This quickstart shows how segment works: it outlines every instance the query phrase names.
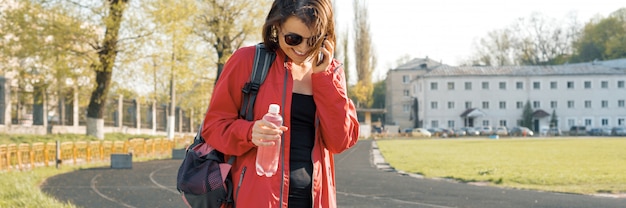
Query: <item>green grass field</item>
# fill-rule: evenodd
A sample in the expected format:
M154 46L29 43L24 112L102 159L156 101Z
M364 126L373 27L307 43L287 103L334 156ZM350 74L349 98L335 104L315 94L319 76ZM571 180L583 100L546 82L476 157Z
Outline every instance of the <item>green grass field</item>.
M526 189L585 194L595 194L599 193L626 194L626 138L572 138L560 137L556 138L501 139L497 140L489 139L400 139L378 140L377 144L386 161L396 169L411 173L417 173L429 178L449 178L465 182L487 182L493 185Z

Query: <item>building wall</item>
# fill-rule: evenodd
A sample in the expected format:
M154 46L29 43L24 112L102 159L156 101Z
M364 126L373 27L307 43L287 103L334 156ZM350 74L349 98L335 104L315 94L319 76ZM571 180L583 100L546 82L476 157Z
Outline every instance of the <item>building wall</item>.
M503 72L477 73L462 74L458 72L460 67L451 67L449 73L426 73L422 70L393 70L389 72L387 82L388 88L387 113L388 122L394 122L402 128L413 128L413 123L410 119L410 113L403 110L403 105L411 105L414 98L419 100L419 114L425 128L437 127L444 128L458 128L464 126L464 119L459 116L467 109L466 102L472 102L470 108L476 108L485 113L484 117L479 117L474 120L474 126L488 125L493 127L503 125L510 127L516 126L521 118L524 104L529 100L533 110L542 110L550 114L557 113L558 127L565 132L573 125L583 125L591 127L603 127L626 126L626 108L624 104L626 97L626 89L623 84L626 80L626 63L621 70L617 69L613 71L605 67L597 74L594 67L583 67L574 73L567 73L567 66L559 68L560 72L550 73L527 73L523 74ZM538 126L548 126L551 116L538 119ZM402 78L405 74L412 77L410 87L402 83ZM530 67L526 69L522 67L516 71L532 71L538 69ZM403 89L411 89L410 96L403 96ZM483 90L483 83L488 83L488 88ZM503 90L500 86L501 82L506 86ZM471 89L466 89L466 84L471 85ZM433 89L433 82L438 87ZM574 106L568 106L569 101ZM591 103L586 107L585 102ZM554 101L557 106L552 106ZM552 83L557 84L554 88ZM519 101L522 105L518 106Z

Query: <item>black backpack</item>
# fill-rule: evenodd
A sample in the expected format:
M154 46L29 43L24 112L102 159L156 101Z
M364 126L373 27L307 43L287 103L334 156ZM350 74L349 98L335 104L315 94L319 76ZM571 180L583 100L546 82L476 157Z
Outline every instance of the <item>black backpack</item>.
M192 144L187 148L186 155L178 171L177 180L177 188L182 195L182 198L189 207L209 207L213 208L222 207L234 207L233 194L233 183L229 171L236 157L233 156L226 162L223 154L206 143L201 134L203 124L201 124ZM250 81L246 84L242 90L243 95L242 106L239 114L241 118L251 121L253 120L253 107L259 89L266 77L269 69L276 56L275 52L267 51L263 44L257 44L256 46L253 70L250 76Z

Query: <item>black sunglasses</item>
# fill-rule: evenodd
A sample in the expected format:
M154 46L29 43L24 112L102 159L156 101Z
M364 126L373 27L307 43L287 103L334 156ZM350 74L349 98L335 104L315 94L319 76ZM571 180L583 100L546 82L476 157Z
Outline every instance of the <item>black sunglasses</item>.
M307 42L308 46L313 46L315 43L317 39L318 38L314 36L307 38L305 38L300 35L292 33L291 33L284 35L285 43L291 46L296 46L300 45L303 41L305 39L307 39Z

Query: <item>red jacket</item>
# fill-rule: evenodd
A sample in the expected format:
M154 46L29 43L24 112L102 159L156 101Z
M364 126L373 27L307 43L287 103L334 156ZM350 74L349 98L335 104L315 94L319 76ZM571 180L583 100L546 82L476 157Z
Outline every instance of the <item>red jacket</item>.
M249 80L253 63L255 46L238 49L227 62L214 90L208 111L205 118L202 135L209 144L225 154L237 156L231 172L235 188L234 193L235 203L238 208L261 207L287 207L289 184L289 158L290 130L284 132L283 140L286 150L281 154L277 174L271 177L257 176L255 169L255 164L257 148L251 141L251 132L254 121L238 119L239 110L242 102L242 88ZM315 141L312 153L313 167L313 201L314 207L336 207L336 197L334 163L333 154L339 153L351 147L357 142L359 127L354 104L347 96L346 83L343 67L334 59L326 71L312 74L313 97L317 109L316 116L317 120ZM293 81L290 71L284 64L286 55L278 49L276 58L268 72L267 78L260 88L254 107L254 120L259 120L267 112L269 104L274 103L281 105L281 114L284 118L284 125L290 128L291 118L291 104ZM283 106L283 94L286 101Z

